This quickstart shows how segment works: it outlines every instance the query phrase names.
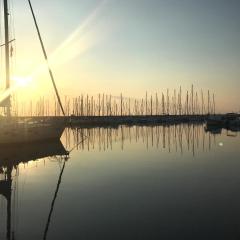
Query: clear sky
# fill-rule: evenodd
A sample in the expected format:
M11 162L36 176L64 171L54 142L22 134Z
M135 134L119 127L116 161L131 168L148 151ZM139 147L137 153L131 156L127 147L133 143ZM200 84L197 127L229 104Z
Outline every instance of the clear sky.
M118 95L122 92L128 97L143 97L146 91L154 93L164 91L168 88L172 90L181 86L185 89L190 89L192 83L198 89L210 90L215 92L219 111L225 111L239 110L240 68L240 0L234 0L105 0L50 0L32 0L44 41L49 55L55 54L52 58L52 65L58 86L62 95L78 95L82 93L95 94L101 92ZM15 28L17 43L17 66L15 71L17 75L27 75L34 71L42 61L42 54L28 6L27 0L11 0L13 4ZM53 91L47 73L44 71L34 78L35 87L32 86L31 94L45 94ZM58 47L65 42L64 46Z

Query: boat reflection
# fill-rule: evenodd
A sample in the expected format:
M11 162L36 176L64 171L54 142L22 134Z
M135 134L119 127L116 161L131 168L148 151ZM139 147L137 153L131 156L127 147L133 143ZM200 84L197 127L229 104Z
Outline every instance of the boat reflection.
M57 160L61 165L59 176L56 187L50 207L49 213L46 217L46 225L43 232L43 239L47 239L47 236L55 203L60 185L66 161L70 153L65 149L73 149L76 151L110 151L116 149L120 151L127 151L131 144L135 147L142 148L143 145L148 149L159 149L161 154L162 152L182 154L191 154L194 156L201 152L212 151L217 144L220 133L226 133L225 137L236 137L239 132L222 129L206 130L204 125L196 124L181 124L180 125L140 126L121 126L118 128L70 128L66 129L62 137L62 143L60 140L56 141L43 142L30 144L0 146L0 195L4 202L3 206L7 209L7 213L5 217L0 216L5 221L6 217L6 234L6 240L15 239L15 227L14 222L11 218L14 212L12 209L14 197L13 193L17 185L13 184L17 177L13 175L18 171L19 165L23 164L27 164L31 161L37 161L41 159L49 158ZM0 231L0 238L2 236Z
M28 161L33 161L46 158L47 157L58 159L59 161L63 160L63 166L65 166L65 162L68 158L69 153L66 150L59 139L58 141L53 141L36 143L25 145L11 145L0 146L0 196L4 197L7 203L7 218L6 229L7 227L6 236L7 240L11 240L15 239L14 232L11 226L12 222L11 217L12 194L13 190L12 188L13 176L13 172L18 169L18 165L22 163L24 164L30 162ZM49 217L46 228L49 226L50 222ZM53 207L51 207L52 212Z
M82 139L87 136L86 141L81 142L81 144L77 145L77 151L102 151L111 150L119 144L121 150L127 149L132 143L137 144L135 143L143 144L147 149L156 148L163 151L174 152L181 154L188 152L194 156L197 152L201 152L210 151L214 145L216 147L217 137L213 131L206 131L203 124L180 124L178 125L132 126L121 126L117 128L71 128L65 130L64 137L64 144L69 148L74 145L75 145ZM222 131L218 131L219 135Z
M221 134L223 130L226 130L228 132L233 132L235 133L240 132L240 127L238 126L233 125L225 126L208 126L208 124L205 128L206 133L207 132L210 132L212 134ZM233 136L237 136L236 134ZM229 135L228 133L227 135Z

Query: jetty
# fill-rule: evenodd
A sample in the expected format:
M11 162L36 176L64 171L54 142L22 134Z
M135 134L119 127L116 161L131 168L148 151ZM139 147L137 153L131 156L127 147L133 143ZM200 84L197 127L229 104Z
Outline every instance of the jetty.
M55 122L63 123L67 127L91 128L92 127L117 127L121 125L170 125L187 123L192 124L203 124L206 120L213 115L204 114L206 115L144 115L140 115L108 116L77 116L73 115L69 116L25 116L15 117L20 121L33 121L43 122L51 120ZM216 116L223 116L226 114L217 114ZM240 117L240 114L237 115Z
M142 116L143 115L138 115L130 116L126 115L126 116L77 116L71 116L68 122L71 126L91 127L108 126L131 125L148 125L169 124L192 123L203 123L207 118L207 116L197 115L151 115L153 116L148 115Z

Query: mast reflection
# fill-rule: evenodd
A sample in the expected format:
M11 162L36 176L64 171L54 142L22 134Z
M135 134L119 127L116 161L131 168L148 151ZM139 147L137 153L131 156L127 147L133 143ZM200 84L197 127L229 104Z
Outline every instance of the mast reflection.
M12 229L12 195L13 187L12 185L14 172L15 169L17 173L18 165L22 163L25 164L31 161L42 159L49 157L59 159L67 159L69 154L64 147L60 141L60 140L57 141L43 142L26 145L27 144L21 145L11 145L0 146L0 194L6 201L7 209L6 232L6 240L15 240L15 234L14 229Z
M101 151L112 150L115 144L119 144L121 150L125 149L133 143L143 144L147 150L154 148L171 153L173 152L183 154L187 152L192 154L194 156L199 152L211 151L216 144L218 136L210 131L206 131L204 125L200 124L181 124L177 125L170 125L148 126L120 126L117 128L70 128L66 129L64 135L65 135L64 140L65 145L69 148L77 143L86 136L86 141L83 141L75 148L79 151L89 151L96 150Z

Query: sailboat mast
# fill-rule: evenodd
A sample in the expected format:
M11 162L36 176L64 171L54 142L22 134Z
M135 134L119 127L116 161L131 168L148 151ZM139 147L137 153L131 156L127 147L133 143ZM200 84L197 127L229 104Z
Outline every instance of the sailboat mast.
M5 37L5 63L6 81L6 89L7 91L10 87L10 72L9 49L9 23L8 19L9 15L8 10L8 0L4 0L4 19ZM10 95L7 100L7 116L10 116Z

